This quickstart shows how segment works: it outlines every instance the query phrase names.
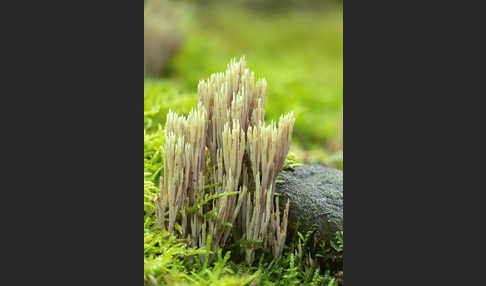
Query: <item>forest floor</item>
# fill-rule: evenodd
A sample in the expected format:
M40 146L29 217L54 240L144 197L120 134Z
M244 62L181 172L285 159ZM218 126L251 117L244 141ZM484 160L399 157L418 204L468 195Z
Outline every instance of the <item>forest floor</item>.
M235 260L231 253L221 251L213 264L195 262L188 258L194 254L207 253L206 249L192 249L176 238L159 230L156 224L153 201L158 191L158 180L163 170L162 153L164 120L169 109L185 115L197 104L197 85L199 80L208 78L212 73L224 71L232 58L246 56L248 67L255 72L256 79L265 77L268 83L265 121L277 120L281 114L293 112L296 118L292 141L291 152L296 160L302 162L322 162L342 169L343 155L339 129L342 111L342 30L339 26L342 17L334 11L287 11L283 13L265 13L225 7L194 8L190 5L181 5L179 24L184 35L184 41L180 52L171 60L161 79L145 79L144 86L144 285L184 284L196 285L337 285L343 268L314 267L317 258L308 256L305 248L306 234L292 239L281 258L273 260L269 257L262 257L258 263L250 266ZM318 255L325 256L331 246L323 246Z

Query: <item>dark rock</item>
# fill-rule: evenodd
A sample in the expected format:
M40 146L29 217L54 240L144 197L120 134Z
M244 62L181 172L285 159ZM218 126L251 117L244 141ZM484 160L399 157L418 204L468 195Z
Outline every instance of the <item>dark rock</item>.
M328 166L317 164L300 166L282 171L278 179L284 182L276 184L276 193L280 193L280 206L283 207L287 201L287 197L290 201L289 216L287 239L291 239L294 236L298 218L300 218L299 227L299 231L304 235L309 231L315 228L316 232L314 237L318 240L335 240L336 231L343 230L343 172Z

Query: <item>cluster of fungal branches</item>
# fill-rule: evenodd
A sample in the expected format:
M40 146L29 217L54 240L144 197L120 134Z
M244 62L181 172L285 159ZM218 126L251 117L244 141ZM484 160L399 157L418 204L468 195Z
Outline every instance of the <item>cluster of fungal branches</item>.
M286 235L289 201L281 215L278 200L274 194L276 178L283 166L290 144L293 125L295 120L292 113L280 117L278 124L273 122L268 125L264 123L264 111L266 96L266 82L264 78L255 83L254 74L247 69L245 59L241 57L240 61L232 60L225 73L212 74L209 79L201 81L198 86L198 105L186 118L169 111L165 127L164 166L164 174L160 184L160 193L157 199L157 212L159 224L170 232L187 239L195 247L201 247L210 241L211 250L224 246L231 240L235 242L245 241L243 250L247 263L252 263L259 248L273 253L275 257L282 253Z

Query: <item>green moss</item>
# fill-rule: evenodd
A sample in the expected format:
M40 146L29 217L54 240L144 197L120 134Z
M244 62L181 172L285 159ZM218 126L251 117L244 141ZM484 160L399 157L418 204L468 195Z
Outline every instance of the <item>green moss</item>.
M181 92L177 85L172 81L167 80L155 81L151 81L147 80L144 85L144 128L151 131L157 128L159 124L164 124L169 109L180 114L187 114L197 103L197 98L196 93Z
M229 250L217 249L215 263L201 265L198 258L193 260L192 256L200 254L208 254L209 250L205 249L196 249L188 247L185 242L162 230L157 226L154 200L158 193L159 178L163 165L163 132L161 128L154 131L144 130L144 285L247 285L253 282L253 285L336 285L329 269L316 267L320 256L314 256L315 263L310 262L306 249L305 238L296 237L298 241L287 245L283 255L274 261L267 257L261 257L258 265L248 265L236 256L232 257ZM286 166L298 164L297 159L290 155L286 162ZM326 248L316 254L325 257L330 251ZM299 243L305 246L299 248Z

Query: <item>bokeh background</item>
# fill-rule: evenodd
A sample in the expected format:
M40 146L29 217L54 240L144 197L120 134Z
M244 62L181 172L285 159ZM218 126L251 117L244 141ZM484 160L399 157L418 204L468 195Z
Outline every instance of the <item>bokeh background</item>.
M255 72L256 79L265 77L268 83L266 113L266 121L277 120L281 114L293 111L296 117L291 150L298 160L306 162L320 162L343 168L342 120L343 108L342 100L343 88L343 33L342 0L237 0L233 1L211 0L200 1L192 0L145 0L144 5L144 128L146 132L157 130L159 125L163 126L167 112L171 109L180 113L186 113L197 104L197 85L199 80L208 78L213 72L223 72L232 58L246 56L248 67Z

